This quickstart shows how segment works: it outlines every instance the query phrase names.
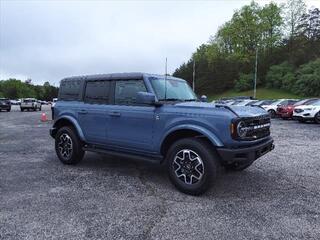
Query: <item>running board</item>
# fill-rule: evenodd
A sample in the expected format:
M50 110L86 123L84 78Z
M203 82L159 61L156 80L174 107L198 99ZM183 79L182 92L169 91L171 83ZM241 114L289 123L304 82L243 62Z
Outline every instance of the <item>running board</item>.
M82 148L85 151L87 151L99 153L110 155L124 158L128 158L135 159L143 161L151 162L155 163L156 162L161 163L163 159L163 156L161 155L148 155L148 156L132 153L123 152L110 150L105 149L96 147L94 146L92 147L86 146Z

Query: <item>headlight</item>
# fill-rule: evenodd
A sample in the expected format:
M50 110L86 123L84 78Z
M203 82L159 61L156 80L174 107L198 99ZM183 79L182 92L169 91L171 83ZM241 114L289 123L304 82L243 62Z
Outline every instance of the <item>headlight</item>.
M245 125L246 124L242 121L240 121L237 125L237 133L240 138L242 138L246 137L247 132L248 130Z

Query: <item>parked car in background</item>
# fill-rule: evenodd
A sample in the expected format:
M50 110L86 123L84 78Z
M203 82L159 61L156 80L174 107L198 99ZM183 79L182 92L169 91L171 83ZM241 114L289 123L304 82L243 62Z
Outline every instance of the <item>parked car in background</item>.
M270 114L271 118L275 118L277 115L276 113L278 106L282 105L286 105L289 100L290 99L278 99L280 100L273 101L273 102L261 105L262 109L263 108Z
M319 99L314 98L312 99L305 99L298 101L292 105L288 104L289 105L285 105L279 106L277 110L278 112L277 114L283 119L289 119L293 117L294 108L299 106L302 105L308 105L308 104L316 101Z
M10 100L11 105L19 105L20 103L20 101L18 100Z
M37 110L41 110L41 103L34 98L25 98L21 100L21 104L20 107L21 111L27 110L31 110L35 111Z
M320 124L320 99L317 99L319 100L309 102L309 103L295 107L293 113L293 119L295 119L299 121L300 122L311 121L309 120L314 121L319 124Z
M245 100L240 100L239 102L239 100L235 102L232 104L230 105L243 106L253 106L254 103L258 102L258 100L253 100L247 99Z
M279 105L276 110L276 115L282 118L283 119L287 119L292 118L293 108L294 108L294 104L295 104L300 100L287 100L289 101L285 101L284 103Z
M12 111L11 110L11 104L10 99L6 98L0 98L0 111L4 110L8 112Z

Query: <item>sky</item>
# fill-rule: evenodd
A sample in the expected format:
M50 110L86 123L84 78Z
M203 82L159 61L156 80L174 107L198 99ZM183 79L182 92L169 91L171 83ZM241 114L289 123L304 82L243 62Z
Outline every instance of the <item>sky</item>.
M143 72L165 74L165 58L168 57L168 73L172 73L184 62L188 60L199 45L207 42L223 23L231 19L233 12L252 0L179 1L78 1L74 0L62 1L0 0L0 79L16 78L23 80L30 78L34 84L42 84L47 80L53 85L58 86L60 80L68 76L118 72ZM320 0L307 0L307 7L320 7ZM271 2L267 0L255 1L262 5Z

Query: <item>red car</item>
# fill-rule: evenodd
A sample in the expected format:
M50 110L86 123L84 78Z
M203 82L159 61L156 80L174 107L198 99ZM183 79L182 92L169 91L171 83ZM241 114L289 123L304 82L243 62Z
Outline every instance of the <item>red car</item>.
M278 106L276 113L277 115L283 119L287 119L292 118L293 114L293 111L296 106L305 105L314 101L318 99L304 99L299 101L297 100L289 100L286 105L284 105Z

